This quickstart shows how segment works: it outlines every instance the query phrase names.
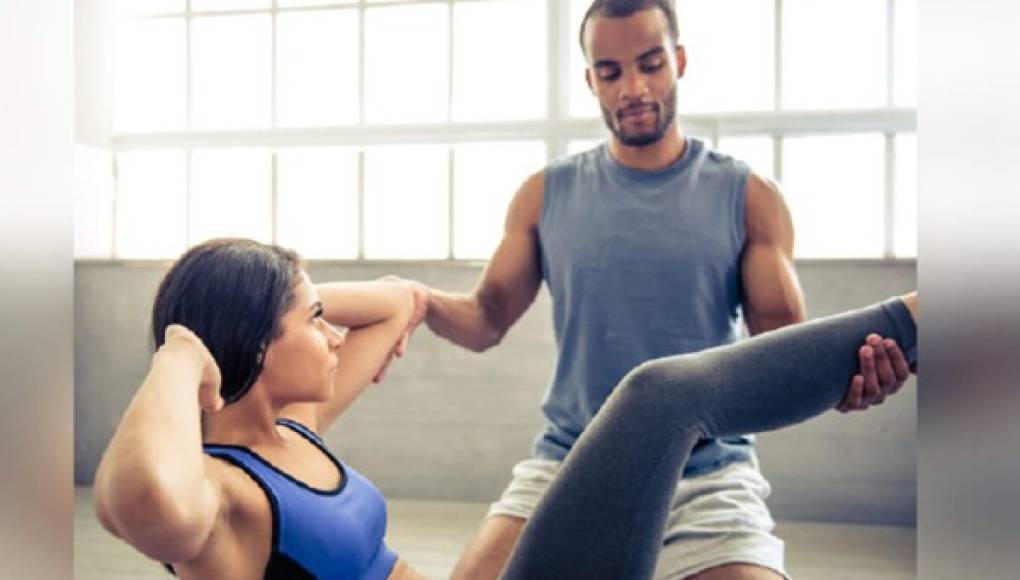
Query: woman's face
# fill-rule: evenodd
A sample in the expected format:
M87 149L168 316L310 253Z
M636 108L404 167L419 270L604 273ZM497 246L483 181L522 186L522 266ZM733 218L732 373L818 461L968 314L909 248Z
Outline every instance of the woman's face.
M268 345L262 372L258 380L273 390L274 394L291 402L320 402L328 400L332 396L334 379L337 369L337 351L344 342L343 335L322 317L322 306L315 289L307 275L302 271L299 283L294 290L294 302L281 319L282 335Z

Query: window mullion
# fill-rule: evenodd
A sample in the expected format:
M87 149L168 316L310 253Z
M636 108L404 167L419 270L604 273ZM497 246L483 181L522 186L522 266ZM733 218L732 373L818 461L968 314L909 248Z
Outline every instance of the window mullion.
M884 258L889 259L895 257L895 239L896 227L895 222L896 212L895 208L896 158L895 142L896 137L894 133L885 133L885 169L884 204L884 233L885 237L884 252Z

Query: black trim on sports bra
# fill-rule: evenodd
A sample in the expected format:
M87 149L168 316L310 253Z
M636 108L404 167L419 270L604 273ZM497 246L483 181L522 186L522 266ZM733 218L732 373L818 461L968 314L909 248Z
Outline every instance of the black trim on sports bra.
M310 492L324 496L332 496L339 495L346 488L349 477L340 461L321 444L287 423L287 419L277 421L286 426L308 440L328 458L338 470L340 480L336 488L331 490L325 490L313 487L282 470L253 450L243 446L223 444L204 444L207 449L233 449L245 452L270 469L284 477L296 485Z

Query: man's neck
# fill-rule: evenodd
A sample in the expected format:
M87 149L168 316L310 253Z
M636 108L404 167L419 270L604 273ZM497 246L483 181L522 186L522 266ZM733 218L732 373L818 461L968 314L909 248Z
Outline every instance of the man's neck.
M614 136L610 138L609 149L614 159L623 166L633 169L647 171L654 171L661 170L671 165L684 154L686 147L686 141L678 128L671 127L662 137L659 141L643 147L636 147L625 145Z

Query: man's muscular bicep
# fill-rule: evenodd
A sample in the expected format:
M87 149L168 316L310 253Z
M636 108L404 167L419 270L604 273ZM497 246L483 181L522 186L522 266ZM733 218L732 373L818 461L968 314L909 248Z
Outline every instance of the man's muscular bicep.
M745 320L752 335L803 320L805 316L804 298L793 265L794 232L791 214L777 185L752 173L748 179L746 194L746 240L742 262L743 301Z
M476 293L492 322L504 333L527 310L537 294L541 281L541 271L539 253L538 230L544 186L544 172L538 172L527 179L510 202L505 221L503 237L486 267L476 289Z

